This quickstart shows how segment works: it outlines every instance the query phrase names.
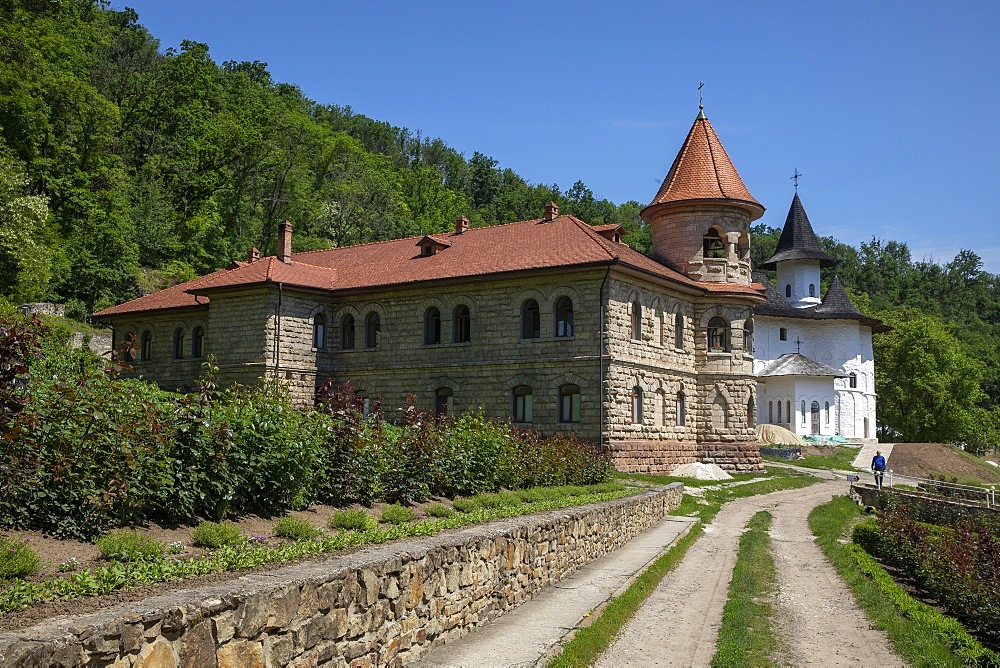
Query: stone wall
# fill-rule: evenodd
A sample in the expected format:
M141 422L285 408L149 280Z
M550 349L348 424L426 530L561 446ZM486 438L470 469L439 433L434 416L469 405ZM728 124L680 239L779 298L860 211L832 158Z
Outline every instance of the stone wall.
M526 601L586 563L616 549L679 505L684 487L676 484L634 497L500 521L424 539L409 539L320 562L307 562L221 584L179 591L135 604L125 604L94 614L58 620L27 629L0 634L0 666L78 665L235 667L272 666L396 666L412 663L431 648L468 633Z
M647 440L629 440L609 443L609 450L616 469L623 472L668 475L679 465L696 462L715 464L724 470L742 473L760 472L764 470L759 446L756 442L734 443L712 443L687 441Z

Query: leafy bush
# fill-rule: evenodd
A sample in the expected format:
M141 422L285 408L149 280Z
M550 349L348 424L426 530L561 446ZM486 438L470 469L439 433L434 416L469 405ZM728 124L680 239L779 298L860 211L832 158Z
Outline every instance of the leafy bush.
M510 492L500 492L498 493L488 493L476 495L473 498L478 507L486 509L494 509L522 505L522 500L517 494Z
M203 521L193 531L193 539L196 544L204 547L215 548L230 545L239 545L247 540L235 523Z
M375 520L366 511L359 509L348 509L336 513L330 518L329 523L330 527L335 529L351 531L365 531L375 528L376 524Z
M467 497L463 498L457 498L453 500L453 508L458 511L464 513L468 513L480 508L477 500L471 497Z
M31 544L30 538L17 541L0 536L0 580L7 580L25 577L38 571L41 565L41 560Z
M276 536L288 538L295 540L312 540L323 532L317 527L306 520L290 516L286 516L279 520L275 527L274 532Z
M415 511L411 508L402 506L398 504L394 504L383 509L379 520L384 523L397 525L409 522L415 519L416 515Z
M104 559L128 562L136 562L153 561L162 559L165 549L163 544L147 536L140 536L137 532L124 530L113 530L98 538L96 543Z
M454 510L440 503L436 503L430 505L425 508L425 511L429 516L437 518L447 518L454 515Z

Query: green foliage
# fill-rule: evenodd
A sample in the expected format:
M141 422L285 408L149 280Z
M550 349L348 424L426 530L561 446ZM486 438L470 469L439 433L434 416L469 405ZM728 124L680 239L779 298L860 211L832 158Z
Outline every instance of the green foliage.
M384 508L380 516L380 521L384 523L396 525L413 521L416 517L416 512L411 508L397 504L393 504Z
M275 527L274 532L276 536L287 538L298 541L305 541L312 540L323 533L320 529L306 520L289 516L285 516L279 520Z
M479 508L478 502L474 499L470 497L465 498L457 498L453 500L453 509L462 513L469 513Z
M120 530L112 530L99 537L96 542L98 548L104 559L126 562L154 561L162 559L165 551L165 546L151 537L139 535L136 531Z
M877 562L858 545L844 543L843 539L860 515L861 509L849 497L839 497L814 509L807 520L819 546L850 587L857 601L876 627L885 630L896 651L912 665L1000 666L1000 656L982 646L954 619L908 595Z
M230 545L237 545L248 540L242 533L238 525L228 522L219 522L203 521L196 526L192 535L195 544L203 547L214 548Z
M329 524L330 528L348 531L367 531L376 527L376 522L373 517L363 510L359 509L347 509L339 512L330 517Z
M33 547L29 537L19 541L0 536L0 581L26 577L38 571L41 565L41 559Z
M425 508L425 512L429 516L437 518L448 518L454 515L455 511L444 504L438 503L429 505Z
M760 511L752 517L740 539L737 558L729 588L729 596L725 606L715 654L712 660L712 666L750 665L757 666L771 665L780 647L779 638L772 627L775 617L773 604L778 590L776 566L768 532L773 517L766 511Z

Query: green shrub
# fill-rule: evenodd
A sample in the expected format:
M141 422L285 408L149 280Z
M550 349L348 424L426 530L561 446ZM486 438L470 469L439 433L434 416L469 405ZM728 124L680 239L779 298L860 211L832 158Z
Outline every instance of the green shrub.
M330 518L329 523L330 527L335 529L351 531L365 531L375 528L376 524L375 520L366 511L359 509L349 509L338 512Z
M452 517L455 511L441 503L436 503L428 506L425 509L426 514L432 517L439 518L445 518Z
M275 527L274 532L276 536L298 540L312 540L323 532L317 527L306 520L290 516L286 516L279 520Z
M463 513L469 513L480 508L480 505L474 497L461 497L453 500L452 504L454 509Z
M229 522L219 522L203 521L193 530L193 539L195 544L205 547L214 548L241 544L247 540L237 525Z
M162 558L165 548L163 544L148 536L142 536L133 531L123 530L112 530L97 539L97 545L103 558L127 562L155 561Z
M870 554L876 554L878 550L879 536L878 526L874 517L871 517L855 526L852 533L852 541Z
M41 564L40 558L32 546L30 538L26 538L21 541L0 537L0 580L6 580L25 577L38 571Z
M380 518L381 522L389 524L404 524L415 519L416 515L414 509L397 504L393 504L383 509Z
M496 493L480 494L473 497L479 507L486 509L494 509L521 505L522 501L520 497L515 493L511 492L500 492Z

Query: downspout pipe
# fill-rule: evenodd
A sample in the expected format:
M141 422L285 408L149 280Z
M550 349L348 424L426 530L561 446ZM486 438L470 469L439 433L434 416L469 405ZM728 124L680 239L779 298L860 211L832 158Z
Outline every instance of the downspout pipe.
M599 440L599 446L602 451L605 446L605 410L604 406L605 392L605 375L604 371L605 343L605 324L607 313L606 309L607 301L605 295L605 286L612 268L618 263L620 258L616 256L609 263L601 284L599 293L600 305L599 344Z
M275 379L279 379L280 357L281 316L283 289L283 283L278 282L278 301L276 315L276 320L274 346Z

